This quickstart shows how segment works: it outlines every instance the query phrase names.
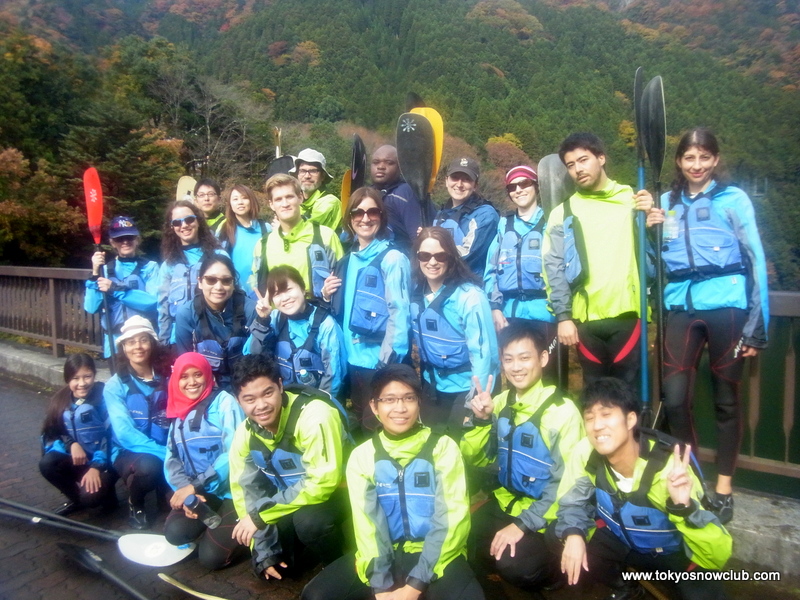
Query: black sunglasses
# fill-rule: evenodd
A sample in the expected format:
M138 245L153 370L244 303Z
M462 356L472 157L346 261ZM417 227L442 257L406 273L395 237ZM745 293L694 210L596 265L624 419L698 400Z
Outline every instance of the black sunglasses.
M533 180L529 179L525 179L521 181L516 183L511 183L505 186L506 191L510 194L518 189L526 189L530 187L534 184Z
M379 208L375 207L370 208L365 210L360 208L355 208L350 211L351 219L362 220L365 214L370 220L374 220L380 218L382 212Z
M417 257L419 261L425 263L430 262L431 258L435 258L437 262L441 263L445 263L449 262L450 258L448 254L444 252L430 253L431 252L417 251Z
M174 219L170 222L173 228L179 228L185 225L189 226L193 224L197 221L197 217L194 215L190 215L183 218L178 219Z

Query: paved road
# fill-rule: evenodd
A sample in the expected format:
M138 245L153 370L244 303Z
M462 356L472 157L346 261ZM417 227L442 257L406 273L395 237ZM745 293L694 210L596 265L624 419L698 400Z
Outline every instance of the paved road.
M67 560L55 545L59 541L67 541L93 549L121 577L152 600L176 600L189 597L160 581L155 574L162 571L204 592L235 600L263 599L272 600L290 600L298 598L303 585L308 579L266 583L258 580L252 575L247 561L228 569L212 573L202 569L192 557L174 566L157 569L129 562L120 555L113 543L0 517L0 600L124 600L129 598L106 581L84 571ZM61 495L40 476L37 466L40 455L38 435L49 395L0 376L0 496L41 508L52 509L63 501ZM800 598L795 589L786 584L779 589L749 584L731 588L731 598ZM114 514L104 515L92 510L77 514L74 518L112 529L127 530L126 515L122 504ZM579 591L572 589L546 595L552 600L599 599L606 595L601 589ZM505 597L515 600L526 597L513 590L498 590L489 600ZM161 531L164 515L158 515L153 530ZM118 483L117 493L120 499L127 497L124 488ZM157 510L154 502L146 507L149 514L155 516Z

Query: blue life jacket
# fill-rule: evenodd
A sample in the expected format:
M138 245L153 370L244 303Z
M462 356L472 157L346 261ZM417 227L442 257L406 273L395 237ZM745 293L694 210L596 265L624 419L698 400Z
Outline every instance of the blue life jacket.
M431 433L418 454L404 467L391 457L380 442L378 432L372 437L375 450L375 484L378 501L386 516L391 539L393 544L405 541L422 541L430 529L435 510L436 480L432 454L441 434Z
M73 405L67 408L63 414L63 422L65 430L70 437L80 445L90 460L94 453L102 448L109 435L108 426L97 409L102 401L102 385L95 385L87 398L74 400Z
M244 309L245 303L245 293L240 290L235 290L231 299L233 310L233 327L227 339L220 339L210 328L207 312L207 306L202 294L196 294L193 301L200 328L198 340L198 332L193 332L195 350L206 358L215 374L220 375L229 375L232 371L235 362L241 357L247 337L247 323Z
M107 268L108 279L113 282L115 286L126 289L146 291L146 283L140 274L143 267L147 265L148 261L140 256L135 259L136 265L132 272L126 277L121 279L116 276L116 268L118 259L114 259L108 263ZM153 311L149 313L136 310L127 306L109 294L108 299L109 308L111 315L111 326L115 334L119 333L122 326L127 319L136 315L142 316L154 322L157 314ZM101 324L104 330L106 329L106 319L101 319Z
M227 227L225 227L225 220L222 220L218 225L214 233L218 240L222 249L230 253L231 245L230 241L227 236ZM261 240L265 239L269 232L268 231L265 221L257 218L257 222L260 228L261 236ZM262 244L262 259L264 258L263 254L267 251L263 248L264 244Z
M277 341L275 349L275 357L280 368L284 385L298 384L318 387L325 370L321 355L315 350L315 346L321 323L329 315L328 311L321 307L316 307L308 336L303 344L298 348L292 340L289 332L288 319L283 315L278 315L276 326L277 334ZM310 303L307 309L310 313Z
M474 193L464 202L455 208L452 215L445 216L444 210L440 211L436 216L432 225L440 227L448 231L455 242L456 246L460 246L463 242L465 234L461 227L461 222L464 217L470 214L479 207L485 204L490 204L487 200Z
M551 478L551 472L554 462L550 452L541 435L541 420L546 410L553 405L562 405L563 399L557 391L547 398L529 419L516 426L514 421L515 411L514 405L516 393L513 388L509 391L507 404L500 412L497 423L499 480L504 487L515 495L515 499L504 509L508 512L521 497L528 497L539 500Z
M544 215L539 220L524 236L520 236L515 227L516 214L512 213L506 216L506 225L500 245L496 270L499 291L503 293L504 299L514 299L514 308L511 314L515 314L517 302L538 299L546 299L545 283L542 277L542 258L541 251L545 221Z
M696 282L720 276L746 273L743 254L739 241L734 233L732 224L713 209L713 201L715 196L725 191L725 186L717 186L710 193L697 196L688 207L682 202L675 203L670 209L675 211L681 225L678 229L679 233L675 240L663 240L662 255L668 280L674 282L687 281ZM687 307L692 310L690 287L687 291Z
M384 259L393 246L390 246L376 256L364 267L357 272L352 308L348 326L352 332L362 337L379 342L383 340L389 317L389 308L386 299L386 288L381 266ZM344 316L344 289L343 287L332 297L332 311L339 323L343 325ZM346 277L350 256L349 252L342 260L337 263L334 273L342 279Z
M564 233L564 254L565 276L572 292L583 287L588 279L588 263L584 237L580 221L572 214L570 199L567 199L564 203L563 229Z
M298 394L292 405L283 431L283 435L274 450L270 450L253 432L253 424L248 418L244 423L251 433L249 440L250 455L254 463L265 475L278 491L283 491L293 486L305 476L305 468L302 461L303 453L294 445L297 422L304 407L313 400L320 400L336 408L342 420L344 431L348 431L348 424L345 410L340 403L321 391L307 386L286 386L284 391ZM345 442L352 445L352 438L347 434ZM289 398L284 394L283 406L284 410Z
M176 418L171 432L173 445L177 452L186 474L191 478L195 478L211 467L224 450L222 437L223 430L209 422L206 414L209 407L220 393L221 389L213 389L209 396L202 401L188 413L184 419ZM184 427L188 423L188 428Z
M193 265L189 266L186 262L178 262L173 266L170 281L170 285L167 298L170 316L174 319L178 309L181 305L193 298L200 267L206 256L205 255Z
M445 286L426 309L421 310L424 305L424 300L421 296L412 303L412 327L416 342L419 349L421 365L423 369L436 369L441 378L450 374L471 371L471 366L467 343L464 332L457 329L447 321L443 313L442 305L455 291L457 287Z
M166 445L170 421L166 416L167 395L162 385L162 381L144 381L143 384L153 389L151 394L146 395L141 392L129 373L118 373L120 380L126 387L128 391L125 400L125 404L138 430L160 445Z
M671 458L675 444L680 443L676 439L654 430L641 428L640 433L640 452L648 460L637 489L627 494L616 489L609 480L610 468L605 460L596 451L592 453L586 467L587 472L596 472L596 500L598 515L605 523L611 532L630 548L638 552L656 555L670 554L683 549L683 537L666 513L654 507L647 496L649 492L655 475L663 469ZM648 445L648 438L655 438L653 446Z
M312 241L307 250L309 278L312 289L312 296L322 298L322 289L325 279L334 271L334 265L330 263L326 249L322 238L320 224L312 221L313 233ZM269 269L266 253L266 238L261 245L261 262L257 278L259 291L266 288L266 281ZM283 239L283 231L279 226L276 233ZM283 240L287 253L289 248L289 241ZM292 265L299 270L301 265Z

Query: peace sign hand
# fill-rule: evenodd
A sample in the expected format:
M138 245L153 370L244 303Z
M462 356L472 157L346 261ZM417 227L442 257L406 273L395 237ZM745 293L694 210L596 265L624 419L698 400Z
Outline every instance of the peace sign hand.
M671 499L674 504L688 506L691 502L692 481L689 475L689 463L691 459L691 446L687 444L683 456L681 456L679 445L676 444L674 448L672 468L667 477L667 489Z
M270 315L271 311L271 306L267 298L264 297L257 288L254 291L258 299L257 303L255 308L257 313L260 318L266 318Z
M493 385L493 375L489 375L487 382L487 391L484 391L477 376L472 377L475 388L477 392L471 401L471 407L476 418L483 420L490 420L493 410L493 401L489 390L491 390Z

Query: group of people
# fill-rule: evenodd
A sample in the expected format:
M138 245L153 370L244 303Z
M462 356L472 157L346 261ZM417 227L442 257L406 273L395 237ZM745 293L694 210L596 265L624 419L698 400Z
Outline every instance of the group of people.
M732 550L725 524L733 517L731 481L742 432L738 393L744 358L765 347L768 316L765 260L749 198L720 173L717 139L705 128L685 133L676 151L676 179L657 210L651 196L609 179L603 142L593 134L572 134L558 151L578 191L547 215L539 202L537 170L523 164L508 171L506 190L516 209L503 217L478 191L479 165L471 158L458 158L448 166L445 180L450 199L428 225L423 205L400 176L395 148L386 145L372 153L372 186L357 189L342 207L324 185L331 180L323 154L307 148L296 157L294 175L274 175L264 190L276 219L264 222L253 191L237 184L226 195L224 218L218 214L219 185L209 179L198 182L194 202L178 201L167 210L160 267L137 257L138 231L129 217L113 218L108 236L118 256L106 265L103 253L93 255L93 278L87 282L86 309L98 311L106 295L117 371L105 386L94 382L95 365L88 355L73 355L65 366L66 387L53 398L43 430L42 474L68 497L61 514L94 505L116 506L115 480L121 477L128 489L131 527L147 528L144 496L154 490L160 505L171 507L164 534L175 545L197 540L203 565L220 569L250 547L255 572L268 580L321 561L325 567L305 588L303 598L482 598L491 572L528 591L591 578L613 587L612 598L637 598L641 590L620 577L625 567L692 573L677 586L684 598L724 598L719 582L703 579L702 572L723 568ZM632 388L639 372L640 287L635 212L646 212L650 244L660 244L667 278L664 381L666 433L639 427L641 400ZM697 441L691 414L694 376L704 344L709 347L719 437L716 488L706 490L692 453ZM554 383L557 345L576 346L585 384L577 404ZM218 513L219 525L212 528L197 518L197 499ZM347 555L343 524L352 515L355 551ZM491 498L480 506L470 504L482 490Z

